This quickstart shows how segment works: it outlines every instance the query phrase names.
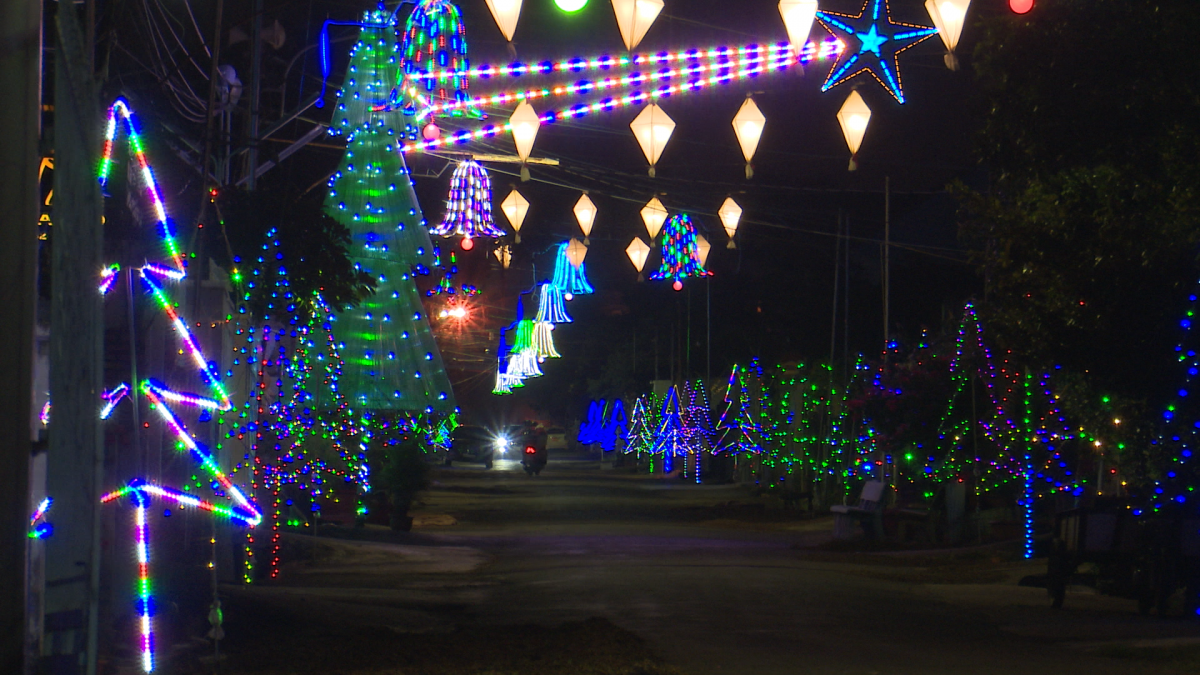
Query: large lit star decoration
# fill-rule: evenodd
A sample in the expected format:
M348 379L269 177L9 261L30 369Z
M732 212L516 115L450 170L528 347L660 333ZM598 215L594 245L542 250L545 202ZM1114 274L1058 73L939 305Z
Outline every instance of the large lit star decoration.
M821 88L826 91L864 72L869 73L901 104L905 102L899 65L900 53L936 34L936 28L894 21L890 18L890 9L886 0L865 0L862 10L854 16L823 11L818 11L816 17L822 26L846 45L846 49L841 52Z

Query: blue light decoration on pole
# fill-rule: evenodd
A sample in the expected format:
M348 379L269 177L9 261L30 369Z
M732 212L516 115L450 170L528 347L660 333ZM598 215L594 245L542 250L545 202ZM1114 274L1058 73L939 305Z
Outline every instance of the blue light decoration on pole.
M893 21L890 16L890 9L886 0L866 0L858 15L850 15L819 11L816 16L821 25L845 45L822 86L824 92L864 72L869 73L901 104L905 102L899 65L900 53L936 34L938 29L932 27Z

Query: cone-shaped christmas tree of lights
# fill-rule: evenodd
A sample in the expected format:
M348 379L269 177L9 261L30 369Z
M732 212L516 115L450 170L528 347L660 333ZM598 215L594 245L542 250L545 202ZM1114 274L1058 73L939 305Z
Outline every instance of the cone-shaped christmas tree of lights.
M429 117L466 117L478 119L485 116L476 106L461 104L470 98L468 92L469 80L465 73L451 76L426 76L431 73L447 71L467 71L471 67L467 52L466 32L460 11L455 4L446 0L419 0L406 23L402 53L404 113L417 115L418 119Z
M350 63L333 124L347 139L347 150L331 181L326 203L328 213L351 231L350 253L356 268L373 277L377 292L351 310L339 311L334 326L344 364L338 386L350 406L359 410L424 412L454 410L454 397L414 279L414 270L426 270L432 248L407 170L396 148L398 137L386 108L386 97L396 85L394 23L387 12L368 12Z
M706 276L710 276L711 272L705 270L701 264L696 238L696 229L687 214L677 214L668 220L662 231L662 261L659 269L650 275L652 279L672 279L674 290L682 290L682 280L686 278Z

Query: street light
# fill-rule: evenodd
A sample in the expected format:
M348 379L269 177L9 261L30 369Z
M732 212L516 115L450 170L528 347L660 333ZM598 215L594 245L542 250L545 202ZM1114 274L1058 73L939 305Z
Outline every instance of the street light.
M519 232L528 211L530 204L517 190L513 189L501 204L501 209L511 224L515 233L515 243L520 243L521 240Z
M818 0L780 0L778 8L786 28L795 57L799 58L807 42L818 7Z
M664 4L663 0L612 0L612 4L625 46L629 50L633 50L640 42L663 8Z
M664 206L658 198L654 197L644 206L640 212L652 244L654 243L668 216L668 213Z
M765 125L765 117L752 99L748 96L734 118L732 123L746 163L745 173L747 180L753 176L753 170L750 163L756 151Z
M743 210L731 197L727 197L721 207L718 211L718 215L729 238L727 249L735 249L736 245L734 241L734 237L739 225Z
M655 165L673 132L676 123L656 104L652 103L645 107L631 123L630 127L650 164L649 177L655 177Z
M857 169L855 158L870 120L871 111L856 89L852 91L837 114L838 121L851 154L848 170L853 171Z
M522 181L528 181L530 177L525 161L529 158L541 121L534 109L527 101L522 101L516 108L510 118L509 122L517 153L522 162L520 175Z
M970 0L926 0L925 7L948 51L944 58L945 63L950 70L957 71L958 67L958 61L954 52L960 38Z
M638 282L645 280L642 273L651 248L639 237L635 237L627 247L626 250L627 255L638 272Z
M511 42L515 31L522 7L522 0L486 0L486 4L498 26L507 40Z
M573 210L579 224L580 228L584 235L583 245L590 244L589 237L596 217L597 211L596 207L585 191L576 203Z

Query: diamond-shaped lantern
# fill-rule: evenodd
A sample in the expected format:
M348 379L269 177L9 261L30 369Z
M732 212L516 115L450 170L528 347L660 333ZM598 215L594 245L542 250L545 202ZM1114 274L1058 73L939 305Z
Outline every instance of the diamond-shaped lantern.
M590 244L589 237L596 217L597 211L596 207L585 192L576 203L573 210L579 224L580 228L584 235L584 245Z
M533 107L526 101L522 101L516 108L509 120L510 127L518 155L522 161L521 174L522 181L530 180L528 168L524 163L529 157L540 126L541 121Z
M778 7L791 43L794 54L799 57L808 39L818 8L818 0L781 0Z
M585 244L577 239L572 238L567 247L566 254L569 261L574 268L579 268L583 263L587 253L587 248Z
M649 173L650 177L655 177L655 166L675 128L675 123L657 104L651 103L644 108L633 121L630 126L650 165Z
M724 202L718 211L718 215L729 238L727 249L735 249L734 236L738 228L743 211L741 207L729 196Z
M857 170L856 154L860 146L871 116L871 111L857 90L852 90L837 115L838 120L851 153L849 171Z
M640 212L650 238L651 242L656 241L657 237L663 226L668 216L668 213L664 206L658 198L654 196L643 208Z
M746 162L746 176L749 180L753 175L753 171L750 163L757 149L765 124L765 117L751 98L747 97L745 101L734 118L732 124Z
M627 50L633 50L638 45L665 5L663 0L612 0L613 9Z
M711 245L703 235L697 233L696 237L697 257L701 268L706 268L706 263L711 249Z
M501 209L509 221L515 233L515 243L521 243L520 230L529 208L530 203L514 188L501 204Z
M954 52L960 37L971 0L926 0L925 7L948 51L944 58L944 62L950 70L958 70L958 63Z
M498 26L507 40L511 42L515 31L522 7L522 0L486 0L486 4Z
M639 282L643 280L642 272L651 249L640 237L635 237L626 248L627 255L639 274L638 278Z

